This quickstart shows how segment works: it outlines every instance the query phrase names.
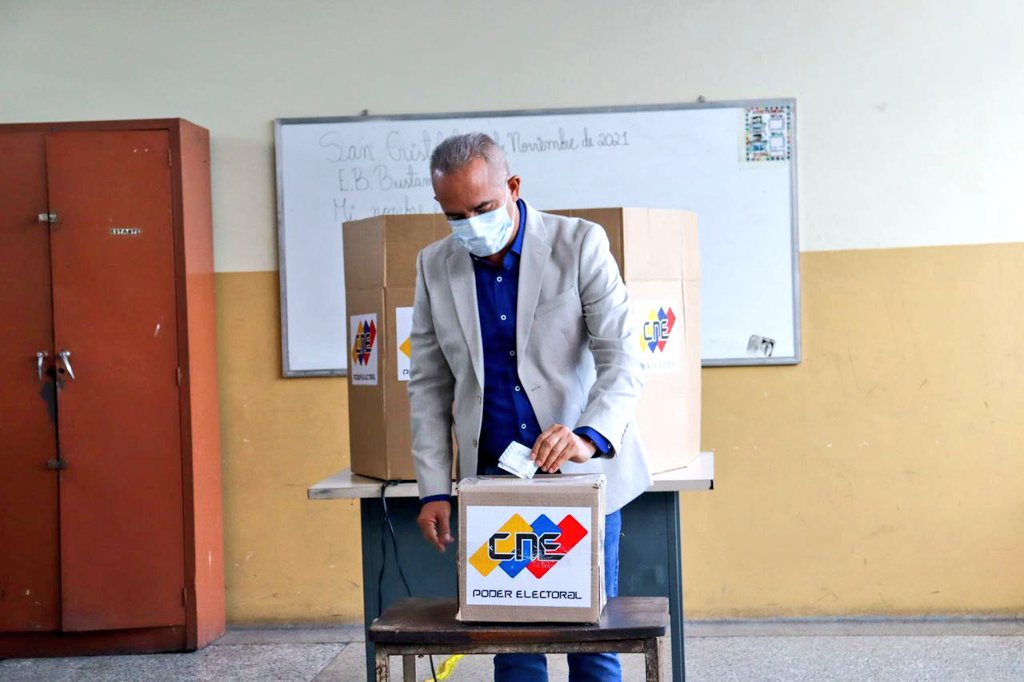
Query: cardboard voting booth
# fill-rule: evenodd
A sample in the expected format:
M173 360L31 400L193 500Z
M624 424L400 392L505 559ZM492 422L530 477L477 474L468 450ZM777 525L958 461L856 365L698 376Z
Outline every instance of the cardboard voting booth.
M601 224L609 236L610 249L631 296L638 344L646 372L646 386L635 416L653 473L685 466L700 453L700 269L696 214L683 211L655 209L610 208L554 211ZM410 367L409 343L418 251L451 233L443 214L380 216L343 224L349 357L349 422L352 472L382 479L414 479L407 384Z
M606 601L604 586L604 558L605 476L598 474L544 475L526 480L510 477L474 477L461 480L458 489L459 517L458 546L459 620L474 622L598 622Z

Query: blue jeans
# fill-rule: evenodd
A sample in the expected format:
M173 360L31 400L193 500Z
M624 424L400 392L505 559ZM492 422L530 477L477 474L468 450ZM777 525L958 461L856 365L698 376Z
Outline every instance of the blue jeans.
M547 682L547 663L544 654L499 654L494 657L494 682ZM621 668L618 655L614 653L594 654L567 654L570 682L617 682L621 680ZM616 597L618 592L619 538L621 530L621 512L617 511L606 516L604 549L605 555L605 589L608 597Z

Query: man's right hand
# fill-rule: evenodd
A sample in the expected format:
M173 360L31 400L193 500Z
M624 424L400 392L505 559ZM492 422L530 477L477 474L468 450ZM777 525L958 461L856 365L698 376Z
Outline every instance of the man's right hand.
M447 545L454 543L450 530L451 505L449 501L432 501L423 505L419 514L417 522L425 539L437 548L440 553L444 553Z

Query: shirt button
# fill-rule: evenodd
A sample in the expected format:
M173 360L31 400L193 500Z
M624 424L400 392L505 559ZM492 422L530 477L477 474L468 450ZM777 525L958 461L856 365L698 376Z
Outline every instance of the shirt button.
M510 356L515 356L515 352L516 351L512 350L508 352Z
M527 427L528 426L524 423L522 423L520 428L523 430L525 430Z
M517 384L514 388L514 389L516 392L520 392L521 391L521 387L518 385Z
M500 316L500 320L505 321L507 318L507 316L503 314L501 315Z
M496 280L499 284L500 283L504 280L503 279L501 276L497 276Z

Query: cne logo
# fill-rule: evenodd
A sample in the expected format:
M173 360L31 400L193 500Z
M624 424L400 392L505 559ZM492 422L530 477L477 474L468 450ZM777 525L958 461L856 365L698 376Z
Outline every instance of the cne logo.
M538 579L542 578L589 533L570 513L557 524L542 513L532 524L528 523L518 514L514 514L467 560L485 578L496 568L501 568L510 578L514 578L525 568Z
M647 320L643 321L641 344L642 348L652 353L663 352L669 340L677 318L672 308L667 306L659 308L656 312L652 310Z
M354 338L353 346L351 355L354 362L360 365L368 365L377 335L377 329L374 320L365 320L359 322Z

